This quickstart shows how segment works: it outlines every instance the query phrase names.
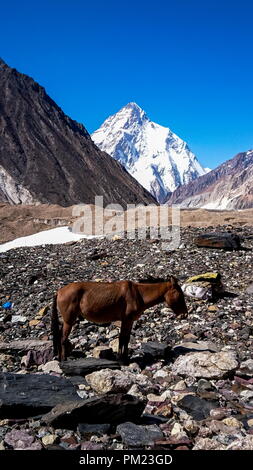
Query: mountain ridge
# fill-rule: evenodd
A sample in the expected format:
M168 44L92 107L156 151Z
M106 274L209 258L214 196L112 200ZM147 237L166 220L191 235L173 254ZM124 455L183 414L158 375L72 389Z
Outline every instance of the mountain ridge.
M253 207L253 149L240 153L220 165L215 169L205 175L201 176L191 183L176 189L169 197L166 202L170 205L175 204L180 204L182 208L195 208L218 209L244 209Z
M125 207L129 203L155 203L154 198L131 177L121 165L104 152L101 152L93 142L89 134L84 126L68 117L58 105L47 95L46 90L30 77L8 66L2 59L0 65L0 201L14 204L25 203L50 203L65 206L81 203L93 203L96 195L103 195L105 204L118 203Z

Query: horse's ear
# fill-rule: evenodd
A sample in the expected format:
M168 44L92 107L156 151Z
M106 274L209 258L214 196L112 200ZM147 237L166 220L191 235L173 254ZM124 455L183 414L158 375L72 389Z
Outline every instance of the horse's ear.
M172 275L170 279L172 287L174 287L178 285L178 283L177 279L173 276Z

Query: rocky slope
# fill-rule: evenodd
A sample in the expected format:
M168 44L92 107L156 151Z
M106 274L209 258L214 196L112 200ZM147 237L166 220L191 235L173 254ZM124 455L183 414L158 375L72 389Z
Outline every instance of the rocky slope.
M125 170L121 165L95 146L84 126L67 117L63 112L47 94L45 90L31 78L8 66L0 59L0 201L14 204L39 202L57 204L66 206L82 202L89 203L94 203L95 195L102 195L106 204L114 202L124 205L128 203L144 203L155 202L150 194L141 187Z
M205 229L198 228L182 228L182 243L179 249L169 253L162 250L162 241L114 239L84 240L70 245L17 249L0 256L1 278L1 306L8 301L13 303L11 310L0 309L0 349L1 367L0 382L6 385L0 389L0 449L134 449L182 449L253 450L253 333L252 328L253 306L252 265L252 227L234 227L226 225L218 229L225 231L233 230L241 237L243 249L231 252L197 248L192 240ZM169 309L163 304L150 308L139 320L132 332L130 343L130 366L119 367L111 351L117 347L118 325L101 326L81 321L70 336L75 349L67 363L60 365L52 359L50 336L50 307L53 293L62 285L75 280L91 279L96 280L137 279L152 275L167 278L171 272L181 280L206 271L220 271L225 288L231 295L211 300L195 300L188 297L189 317L184 320L175 319ZM15 391L7 384L15 384ZM214 231L213 227L208 227L206 231Z
M168 205L175 204L179 204L183 207L192 208L198 208L217 209L221 210L228 209L244 209L253 207L253 150L237 154L233 159L229 160L207 174L198 178L189 184L176 189L170 196L167 201Z
M115 114L106 119L99 129L92 134L92 138L100 149L105 151L122 164L142 185L145 188L154 195L159 202L163 202L169 193L182 184L186 184L201 175L205 174L208 170L203 168L195 156L190 150L187 144L169 129L151 121L143 110L135 103L129 103Z

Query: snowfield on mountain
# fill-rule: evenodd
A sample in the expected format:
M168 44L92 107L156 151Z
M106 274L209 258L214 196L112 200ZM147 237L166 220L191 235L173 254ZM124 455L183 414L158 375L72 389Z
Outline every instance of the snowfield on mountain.
M159 202L164 202L170 192L174 191L180 185L186 184L200 176L205 174L210 170L201 165L186 143L168 128L162 126L151 121L144 111L135 103L129 103L118 112L106 119L99 129L94 132L91 136L96 145L102 150L105 151L121 163L134 178L146 189L154 195Z

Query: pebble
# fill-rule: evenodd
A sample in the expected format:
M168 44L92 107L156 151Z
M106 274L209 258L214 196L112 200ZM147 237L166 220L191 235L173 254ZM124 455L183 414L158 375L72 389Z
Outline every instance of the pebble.
M27 317L26 317L22 315L12 315L11 323L15 323L13 324L19 323L23 324L24 323L27 321Z
M45 446L54 444L58 438L58 436L52 434L48 434L42 437L42 442Z
M222 422L228 426L234 427L235 428L240 429L242 426L241 422L236 419L237 418L232 417L228 417L222 420Z

